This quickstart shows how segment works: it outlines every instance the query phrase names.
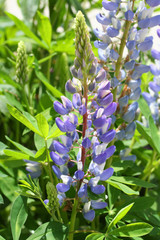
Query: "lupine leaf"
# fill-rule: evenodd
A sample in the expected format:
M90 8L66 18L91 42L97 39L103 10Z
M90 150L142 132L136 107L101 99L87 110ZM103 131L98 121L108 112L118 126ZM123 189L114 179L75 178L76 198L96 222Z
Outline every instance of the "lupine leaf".
M26 20L28 21L32 19L34 16L38 8L40 0L18 0L19 2L19 4L21 8L22 13L25 19Z
M42 135L37 128L36 129L34 125L33 127L33 125L22 113L12 106L10 105L8 105L8 109L11 115L26 126L28 128L34 132L40 135L41 137Z
M157 186L153 184L145 181L138 178L125 176L113 176L109 179L115 181L129 185L135 186L139 186L147 188L151 188Z
M41 225L41 226L37 228L33 234L28 238L26 239L29 240L42 240L44 238L46 240L64 240L66 237L67 231L67 227L58 222L48 222Z
M121 228L116 229L109 233L112 235L120 237L134 237L143 236L151 232L153 228L150 224L142 222L137 223L129 224L128 225L120 227Z
M113 181L109 179L109 180L106 181L106 182L114 187L119 189L128 195L137 195L140 193L137 191L135 191L124 184L117 182Z
M41 113L36 116L36 117L39 129L45 139L48 135L49 129L48 121L47 123L47 121L45 117L44 117Z
M17 195L18 187L14 184L16 184L14 179L11 177L4 177L6 178L1 178L0 181L1 182L0 187L2 193L3 193L12 203Z
M120 210L111 222L108 227L107 233L108 232L109 232L111 228L117 224L117 222L119 222L128 212L132 207L134 203L131 203L131 204L127 206Z
M150 145L150 146L156 150L157 150L150 135L150 130L149 129L145 127L141 124L137 122L137 129L141 135L145 138Z
M104 240L102 239L106 236L102 233L91 233L93 234L89 234L85 239L86 240Z
M9 141L20 150L24 153L32 157L34 157L35 156L33 152L22 145L12 140L7 136L6 135L6 139Z
M58 98L60 98L63 94L49 83L47 79L43 74L43 73L38 71L37 69L36 71L35 71L38 78L46 87L50 92L51 90L51 92L53 95L54 96Z
M22 227L26 220L28 215L27 208L27 198L22 196L18 196L14 202L11 211L11 228L12 232L13 240L17 240L19 239Z
M41 37L48 46L50 47L52 35L52 28L49 18L43 15L38 11L38 30L41 36Z
M14 22L18 28L26 34L26 36L27 36L34 40L42 47L48 49L48 47L34 34L24 23L24 22L19 19L15 16L10 13L6 12L7 16L14 21Z
M19 151L9 149L5 149L4 152L7 156L13 157L15 159L25 159L29 160L30 159L29 155Z
M54 138L55 138L63 134L59 129L56 124L57 123L55 123L50 130L48 135L47 139Z
M160 153L160 138L158 134L158 130L156 126L152 117L153 116L149 116L149 128L150 126L152 140L155 146L159 153Z
M140 98L138 101L139 107L142 113L145 117L147 120L151 114L150 110L148 105L144 99L145 98Z

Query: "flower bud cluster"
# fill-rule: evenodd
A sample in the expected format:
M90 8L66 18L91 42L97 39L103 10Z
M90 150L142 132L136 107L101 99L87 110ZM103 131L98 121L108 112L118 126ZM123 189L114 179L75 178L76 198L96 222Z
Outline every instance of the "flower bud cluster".
M112 1L102 0L103 10L103 14L97 14L97 20L102 26L101 30L97 29L93 30L98 39L99 37L99 41L95 41L95 45L98 49L99 56L103 65L106 70L114 92L116 93L114 100L118 101L118 105L116 115L117 119L120 118L124 121L117 129L116 137L118 140L129 139L133 137L136 126L134 121L136 112L139 104L136 102L139 98L141 93L141 75L151 70L149 66L139 63L139 58L140 52L145 52L151 49L153 44L153 36L148 36L149 28L160 24L160 15L152 17L153 9L160 4L160 1L153 1L149 0L145 2L151 7L147 8L144 1L140 1L138 9L134 11L134 1L127 1L127 3L122 3L121 0L110 0ZM119 45L119 38L121 39L121 43ZM124 49L126 53L124 58ZM124 24L120 24L124 21Z
M80 203L83 203L83 211L84 218L90 221L94 220L95 214L94 209L99 209L104 208L108 205L105 201L105 187L102 182L105 181L113 175L113 168L105 169L106 161L115 153L115 145L108 146L110 142L114 139L116 133L115 130L111 129L112 120L110 116L116 111L117 104L113 100L113 95L110 90L110 83L107 79L105 70L99 67L96 59L92 51L89 39L89 35L84 18L81 12L79 12L76 17L76 39L75 37L76 54L75 65L71 70L74 77L66 83L66 90L73 94L72 101L63 96L61 97L62 101L61 103L57 101L54 102L54 108L62 117L57 117L55 121L58 127L64 134L60 136L59 141L54 140L52 144L52 151L50 152L50 156L54 164L52 167L55 174L60 181L56 186L58 193L59 204L61 206L71 187L75 189ZM77 158L73 158L73 154L70 153L75 149L79 148Z
M16 81L22 84L24 84L26 82L27 74L27 61L26 48L23 41L20 41L18 44L17 54L16 63Z

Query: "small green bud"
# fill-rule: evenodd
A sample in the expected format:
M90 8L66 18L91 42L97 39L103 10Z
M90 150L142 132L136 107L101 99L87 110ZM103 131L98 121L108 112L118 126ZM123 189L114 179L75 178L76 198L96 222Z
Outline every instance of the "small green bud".
M22 84L25 84L27 77L27 61L26 48L23 41L20 41L18 44L17 52L16 65L16 81Z
M57 191L54 185L50 182L48 182L46 186L47 193L47 197L49 201L48 206L52 214L53 213L57 210L58 207L59 209L59 202L57 196Z
M85 19L81 11L79 11L76 16L75 21L75 52L76 56L75 63L76 63L74 67L79 74L80 75L76 77L78 78L82 81L81 75L83 75L83 78L93 77L94 73L95 74L92 70L93 69L93 65L96 64L95 57L93 53L92 48L90 41L89 33L87 25L85 21Z

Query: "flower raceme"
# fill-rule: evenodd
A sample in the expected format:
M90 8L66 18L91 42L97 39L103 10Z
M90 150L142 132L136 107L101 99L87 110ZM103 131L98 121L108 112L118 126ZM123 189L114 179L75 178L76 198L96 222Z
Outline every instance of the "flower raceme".
M92 221L95 217L95 213L94 209L99 209L104 208L108 205L105 201L105 187L102 182L105 181L113 175L113 168L105 169L106 161L115 153L115 145L108 145L114 138L116 134L115 130L111 129L112 119L110 116L116 111L117 105L113 100L113 95L110 90L111 85L107 79L105 70L98 65L97 60L94 56L90 43L89 35L84 18L81 12L77 12L75 28L76 36L75 40L76 52L76 56L73 67L71 69L74 78L66 83L66 90L72 94L72 101L63 96L61 98L62 102L54 101L54 108L61 117L57 117L55 121L58 127L65 135L60 135L60 141L54 140L51 147L53 151L50 152L50 156L54 164L52 168L57 178L62 181L56 185L58 193L59 204L62 205L63 201L66 197L67 193L71 187L75 188L77 193L77 197L84 206L82 211L85 219ZM70 154L74 148L79 149L76 159ZM93 194L97 196L95 199L91 199Z
M160 1L154 1L150 0L144 1L140 1L139 5L136 11L134 11L134 5L136 1L128 1L125 3L120 0L110 0L112 1L103 0L102 2L103 10L102 8L103 13L97 14L96 18L101 25L101 29L94 29L94 34L99 40L94 42L95 47L98 48L99 58L100 58L104 68L106 69L108 78L115 93L114 97L114 101L118 102L118 104L115 116L118 118L122 118L124 122L117 128L116 139L120 140L133 138L136 125L134 121L136 112L138 105L135 101L139 99L141 92L141 80L140 78L143 73L150 71L150 66L140 64L139 57L140 52L145 52L151 49L153 44L153 36L148 36L149 28L160 24L160 15L151 17L155 7L159 5ZM149 6L149 9L146 5L146 2ZM124 57L124 48L126 53Z

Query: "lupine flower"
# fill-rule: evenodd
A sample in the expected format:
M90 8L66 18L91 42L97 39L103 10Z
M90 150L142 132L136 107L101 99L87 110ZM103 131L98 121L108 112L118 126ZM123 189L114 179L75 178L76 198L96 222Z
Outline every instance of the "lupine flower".
M30 173L28 174L32 177L30 178L37 178L41 175L42 169L41 163L33 161L28 160L24 160L26 163L26 170Z
M151 8L146 8L144 1L141 1L137 10L134 14L133 10L133 6L134 2L130 1L129 0L124 11L123 5L121 5L121 1L102 1L103 8L103 14L97 14L97 20L102 26L102 30L94 29L94 33L99 40L95 42L95 45L98 49L99 56L104 66L112 65L110 68L106 67L108 72L113 71L116 73L110 80L111 82L111 86L114 90L116 88L117 95L114 100L118 100L118 105L116 113L117 118L121 117L125 122L118 127L116 131L116 139L121 140L124 138L129 139L133 137L135 129L135 125L134 121L136 114L138 104L131 103L131 101L136 101L139 99L141 92L141 87L140 89L141 82L140 78L143 73L150 71L150 66L144 65L139 63L139 53L147 51L151 49L153 44L153 36L148 36L149 28L158 25L159 21L160 15L152 17L153 7L158 6L160 3L159 1L152 1L148 0L150 1L146 1ZM124 60L124 64L121 69L117 72L116 70L117 66L117 62L119 58L119 53L118 48L116 44L118 40L117 41L115 37L119 36L121 30L125 32L124 26L120 24L117 13L119 9L123 12L126 20L126 23L131 26L132 21L137 18L138 22L139 30L134 24L128 31L128 35L126 35L126 46L128 51L127 55ZM159 56L157 52L154 53L158 59ZM154 88L153 83L151 87ZM112 40L114 38L114 43Z
M160 89L160 53L158 50L154 49L152 49L151 53L153 58L155 59L155 64L151 64L151 72L154 76L153 81L149 83L148 89L149 93L147 92L143 92L142 94L144 98L148 104L153 118L156 124L159 125L159 119L160 115L159 111L160 99L159 93ZM143 123L145 122L146 127L148 125L146 121L146 120L143 119ZM157 35L159 36L159 28L157 31Z
M100 198L96 200L91 199L87 192L90 191L96 195L102 194L105 192L105 188L101 181L105 181L113 175L113 168L105 169L105 162L115 153L115 145L108 147L108 145L114 138L116 133L114 129L110 129L112 121L110 117L116 110L117 104L113 102L113 95L110 90L110 83L106 78L106 74L104 70L98 66L97 60L93 54L89 38L89 35L82 12L78 12L75 25L76 39L75 37L76 56L73 67L71 69L73 76L72 80L67 81L66 86L66 90L73 94L72 101L62 96L62 103L58 102L59 101L54 102L54 110L62 116L62 120L59 116L55 120L58 128L66 134L61 136L60 135L61 142L54 139L51 149L50 156L54 163L52 168L57 178L62 181L56 185L60 207L62 205L67 193L71 186L77 189L77 194L80 200L84 204L83 211L84 219L91 221L94 219L95 215L94 209L106 208L107 204L104 200ZM72 159L70 153L74 146L79 147L79 151L77 155L77 159ZM82 134L78 134L77 127L78 129L81 124L78 119L77 114L83 118L83 129ZM70 171L74 162L76 166L76 171L72 175ZM89 165L88 169L85 168ZM113 52L113 58L115 57Z

